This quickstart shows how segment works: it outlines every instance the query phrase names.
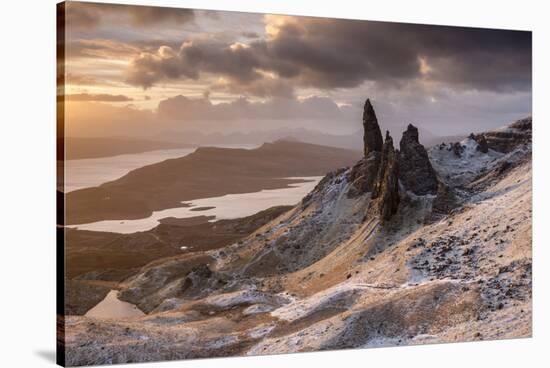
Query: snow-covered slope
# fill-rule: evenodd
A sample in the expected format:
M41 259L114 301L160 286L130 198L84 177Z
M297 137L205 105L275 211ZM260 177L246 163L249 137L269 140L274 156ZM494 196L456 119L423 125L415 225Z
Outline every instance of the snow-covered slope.
M530 144L521 145L510 152L506 153L500 152L490 149L485 154L478 149L478 144L474 139L469 137L457 143L461 146L461 151L460 155L455 154L450 144L442 144L431 147L428 151L431 163L438 173L441 181L448 185L455 187L460 187L470 182L475 178L482 174L490 171L504 162L514 162L524 157L532 149Z

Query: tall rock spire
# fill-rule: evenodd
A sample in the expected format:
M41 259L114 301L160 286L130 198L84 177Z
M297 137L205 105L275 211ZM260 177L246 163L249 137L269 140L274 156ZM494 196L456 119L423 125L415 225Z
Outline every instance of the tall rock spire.
M367 99L364 106L363 118L364 136L363 140L364 142L364 156L367 157L370 152L381 152L383 145L383 141L381 132L380 128L378 124L377 118L372 105L369 99Z
M387 130L385 140L382 151L381 160L376 186L372 194L372 198L379 198L378 209L382 222L388 221L397 212L400 201L399 192L399 168L397 151L394 149L393 140L388 131Z
M398 152L394 149L392 136L386 131L386 138L383 142L381 131L372 105L367 98L365 105L363 117L364 137L364 157L354 166L350 172L349 177L352 184L347 196L352 197L369 193L372 200L370 208L380 217L382 223L391 219L393 215L397 212L400 200L399 193L399 171Z
M426 149L419 142L419 138L418 129L411 124L409 124L400 141L399 166L400 175L399 177L405 188L418 195L436 194L438 187L438 182L435 171L430 162Z

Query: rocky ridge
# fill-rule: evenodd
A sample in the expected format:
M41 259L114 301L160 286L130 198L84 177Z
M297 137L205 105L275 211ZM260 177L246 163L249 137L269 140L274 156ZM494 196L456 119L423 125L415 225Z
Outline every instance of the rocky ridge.
M436 194L439 184L434 170L430 162L426 149L419 142L418 129L410 123L400 142L400 150L396 150L393 145L393 140L388 131L383 144L380 128L371 101L367 99L364 109L363 122L365 133L364 157L353 167L349 175L349 179L353 184L347 196L353 197L370 192L372 199L378 199L375 206L383 221L388 221L397 211L400 199L399 190L399 182L405 190L409 190L416 195Z

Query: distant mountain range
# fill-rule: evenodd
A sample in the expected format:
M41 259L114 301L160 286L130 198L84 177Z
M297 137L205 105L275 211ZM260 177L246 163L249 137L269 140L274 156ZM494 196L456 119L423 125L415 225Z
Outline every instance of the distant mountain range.
M338 135L305 128L282 128L270 130L249 132L211 133L206 133L198 131L170 132L164 132L162 136L165 137L169 136L171 140L177 139L179 141L194 145L239 144L248 144L270 142L281 139L288 141L299 141L309 143L355 150L362 150L363 144L363 133L361 129L351 134ZM456 141L463 139L467 135L451 136L438 136L426 130L420 129L421 143L428 147L444 142Z
M198 131L168 132L151 139L143 139L128 137L65 137L65 159L69 160L106 157L124 154L140 153L154 150L184 148L203 146L250 144L256 144L260 145L266 142L273 142L279 140L294 141L355 150L361 150L363 143L363 135L362 131L344 135L332 134L314 130L302 128L291 129L283 128L270 130L247 132L240 131L225 133L218 132L212 133L206 133ZM427 147L430 147L443 142L461 141L467 135L447 136L438 136L420 128L421 136L421 143ZM58 139L58 149L62 148L62 141Z
M106 157L124 154L137 153L163 149L185 148L190 146L184 143L173 142L169 141L133 139L129 138L87 137L67 137L64 142L65 152L65 159L68 160ZM63 146L63 141L59 138L57 144L59 151Z

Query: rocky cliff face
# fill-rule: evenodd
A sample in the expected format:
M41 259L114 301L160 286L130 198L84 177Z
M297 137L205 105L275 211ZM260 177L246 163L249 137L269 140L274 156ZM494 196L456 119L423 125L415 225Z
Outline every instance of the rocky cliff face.
M363 120L364 136L364 156L368 157L370 152L380 152L382 149L383 143L381 131L378 122L374 109L369 99L367 99L364 106Z
M377 209L376 211L383 221L388 221L397 210L399 203L398 167L397 152L394 148L392 138L387 131L385 141L383 141L381 131L372 104L368 98L365 104L363 117L364 135L364 149L365 157L356 164L352 169L349 176L352 186L348 192L348 196L352 197L362 195L370 192L372 200L375 200L372 207Z
M400 200L399 193L399 166L397 157L397 153L393 145L393 140L388 131L386 132L386 136L382 151L381 160L381 164L379 170L377 182L373 192L373 198L379 198L379 213L383 222L388 220L397 212Z
M484 135L480 134L476 135L472 133L473 134L470 134L469 138L474 140L478 145L476 149L481 152L484 153L488 153L489 148L488 143Z
M380 163L380 158L381 152L375 152L370 152L368 157L364 157L355 164L349 174L349 179L352 184L347 194L351 198L359 196L369 192L372 192L375 186L378 174Z
M392 137L387 131L384 144L373 106L367 98L363 116L365 153L365 157L354 166L350 173L350 180L352 184L348 196L352 197L371 192L371 199L376 199L378 212L382 220L387 221L396 213L400 201L399 188L399 181L403 184L404 188L417 195L436 194L438 190L438 179L428 157L426 149L419 142L418 129L412 125L409 125L400 142L400 151L395 150Z
M522 119L515 122L506 127L481 134L486 140L488 148L490 148L498 152L507 153L512 151L519 145L531 142L532 136L532 117L527 117L529 118Z
M400 170L400 179L405 188L418 195L434 194L437 192L438 184L436 174L430 162L426 149L419 143L418 134L418 129L411 124L409 124L401 139L400 144L399 162Z
M369 99L367 99L364 106L363 120L364 136L364 157L355 164L350 174L350 180L353 184L348 194L352 198L364 194L368 192L372 192L377 185L378 174L380 169L381 153L383 146L382 136L378 121L372 105Z

